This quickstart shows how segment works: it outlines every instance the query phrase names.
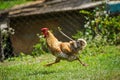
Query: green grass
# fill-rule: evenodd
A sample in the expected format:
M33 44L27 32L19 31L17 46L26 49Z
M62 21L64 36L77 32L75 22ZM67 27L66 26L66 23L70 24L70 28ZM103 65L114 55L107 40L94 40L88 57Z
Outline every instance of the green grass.
M70 62L65 61L61 61L60 63L53 65L49 67L44 67L43 65L49 62L53 62L55 58L50 54L41 55L40 57L36 57L34 58L31 56L25 56L16 58L12 58L11 61L7 60L3 63L0 63L0 80L120 80L120 46L104 46L104 53L102 52L97 52L95 53L99 55L90 55L92 56L85 54L81 54L81 60L90 65L86 67L85 67L78 63L80 62L76 61ZM89 50L87 49L88 52L95 49L96 48L89 48L88 46Z
M7 1L0 1L0 10L7 9L19 4L22 4L27 2L31 0L9 0Z

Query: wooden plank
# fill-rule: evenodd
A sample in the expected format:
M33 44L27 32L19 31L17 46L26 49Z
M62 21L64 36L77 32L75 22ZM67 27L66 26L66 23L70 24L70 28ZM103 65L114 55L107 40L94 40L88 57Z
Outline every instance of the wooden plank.
M71 11L77 10L91 8L101 5L106 2L102 1L92 2L89 1L91 0L85 0L81 1L77 0L54 0L52 1L47 2L45 3L38 4L37 2L35 6L35 4L19 7L9 11L9 17L10 17L25 16L38 14L42 14L54 12L70 11L73 10ZM113 2L115 3L120 2L120 1L109 1L111 2L107 2L109 3Z

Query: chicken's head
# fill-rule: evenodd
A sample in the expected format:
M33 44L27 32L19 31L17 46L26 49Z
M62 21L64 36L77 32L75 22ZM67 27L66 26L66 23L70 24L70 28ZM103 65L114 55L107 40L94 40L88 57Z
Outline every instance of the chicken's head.
M44 37L47 37L48 33L48 30L50 29L46 28L42 28L41 31L43 33Z

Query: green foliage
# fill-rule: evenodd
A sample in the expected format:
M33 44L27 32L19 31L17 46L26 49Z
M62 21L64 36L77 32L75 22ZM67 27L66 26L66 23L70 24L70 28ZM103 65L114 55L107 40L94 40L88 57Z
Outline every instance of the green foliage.
M37 34L37 35L39 38L39 43L36 44L32 47L34 48L32 52L32 55L35 56L35 55L38 56L42 54L48 53L48 51L45 38L42 38L41 35Z
M119 38L120 34L120 23L119 25L120 21L120 16L109 16L109 14L107 14L104 7L101 8L97 8L94 10L93 11L93 12L86 11L84 10L80 11L80 13L85 14L86 21L84 27L84 33L83 33L80 35L81 32L79 32L75 35L72 37L76 38L79 37L84 36L84 38L85 38L89 41L90 41L99 37L101 37L99 41L98 39L98 43L100 41L104 41L105 43L114 44L120 44L120 36Z
M80 13L88 15L92 15L92 13L88 11L84 10L80 10Z

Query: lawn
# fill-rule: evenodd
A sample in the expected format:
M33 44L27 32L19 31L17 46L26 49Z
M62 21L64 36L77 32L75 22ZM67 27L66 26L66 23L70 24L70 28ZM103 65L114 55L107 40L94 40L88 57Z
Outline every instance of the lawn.
M80 56L81 60L89 65L85 67L81 65L78 61L69 62L65 61L61 61L60 63L48 67L42 66L49 62L53 62L55 59L55 57L50 54L45 54L35 57L28 55L22 55L18 57L11 58L6 60L2 63L0 61L0 80L120 80L120 46L102 46L102 44L95 46L89 46L82 52ZM3 9L10 8L15 5L25 3L29 1L29 0L12 0L10 1L2 2L1 0L0 5L0 10ZM119 20L118 18L117 20Z
M53 65L49 67L42 66L45 64L49 62L50 62L54 61L55 57L50 54L45 54L38 57L33 57L28 55L26 56L22 56L6 60L4 63L0 63L0 80L120 80L120 46L104 46L104 51L100 53L96 51L97 55L93 55L81 54L81 60L90 65L86 67L85 67L78 63L80 62L76 61L70 62L65 61L61 61L60 63ZM89 49L90 51L90 48ZM94 51L94 48L93 49Z

